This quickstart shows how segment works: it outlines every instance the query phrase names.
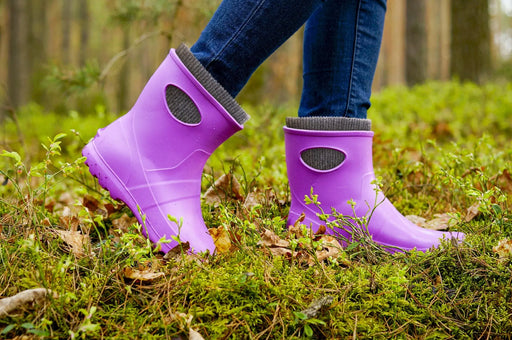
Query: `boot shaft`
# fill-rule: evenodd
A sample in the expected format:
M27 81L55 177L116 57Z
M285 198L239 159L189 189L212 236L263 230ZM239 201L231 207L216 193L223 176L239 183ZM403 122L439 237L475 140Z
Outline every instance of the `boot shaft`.
M357 200L362 197L366 197L365 192L374 179L372 156L372 147L373 131L323 131L294 129L285 127L286 160L291 193L309 193L313 186L313 194L318 194L320 202L333 200L338 201ZM317 169L306 163L304 159L305 152L315 149L330 149L342 154L340 163L333 168L324 170Z

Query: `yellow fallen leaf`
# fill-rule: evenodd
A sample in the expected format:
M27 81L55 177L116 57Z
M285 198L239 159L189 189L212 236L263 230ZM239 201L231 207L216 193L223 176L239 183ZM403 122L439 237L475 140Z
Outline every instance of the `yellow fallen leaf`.
M212 237L218 253L225 253L231 251L233 247L231 241L231 239L229 233L226 228L225 229L222 225L221 227L215 228L211 228L210 227L209 232Z
M493 251L499 255L500 259L503 259L511 257L512 257L512 240L507 239L503 239L498 242L498 245L493 247Z

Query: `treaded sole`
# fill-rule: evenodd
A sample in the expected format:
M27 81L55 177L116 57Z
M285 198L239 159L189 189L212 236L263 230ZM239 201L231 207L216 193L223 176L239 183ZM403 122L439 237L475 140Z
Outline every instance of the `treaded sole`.
M98 153L93 139L82 149L82 155L87 158L85 163L89 168L91 174L98 179L100 186L109 192L112 198L124 202L129 207L140 222L141 222L137 210L137 203L131 196L125 186L121 182L116 175L105 162L99 153Z

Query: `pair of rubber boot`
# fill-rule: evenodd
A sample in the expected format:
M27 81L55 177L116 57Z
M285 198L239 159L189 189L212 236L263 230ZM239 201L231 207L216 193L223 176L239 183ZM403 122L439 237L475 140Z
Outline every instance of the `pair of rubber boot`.
M108 190L113 198L124 201L140 221L144 235L166 252L176 246L179 241L188 242L194 252L215 251L215 246L202 217L201 206L201 178L204 165L215 149L233 134L241 129L249 117L236 102L213 78L183 44L176 50L172 50L148 82L133 108L129 112L98 132L82 151L91 173L97 177L101 186ZM292 223L304 212L306 216L304 223L316 230L323 223L317 216L318 206L304 204L304 197L313 191L321 203L321 207L328 213L333 207L341 214L360 217L373 213L365 227L375 242L405 250L416 249L424 251L439 244L442 238L453 237L460 239L464 236L458 233L445 233L423 229L406 220L381 193L374 190L372 156L372 131L309 130L301 127L302 118L296 118L284 128L289 182L292 195L288 223ZM350 239L350 226L337 226L336 231ZM348 205L349 200L355 201L355 206Z

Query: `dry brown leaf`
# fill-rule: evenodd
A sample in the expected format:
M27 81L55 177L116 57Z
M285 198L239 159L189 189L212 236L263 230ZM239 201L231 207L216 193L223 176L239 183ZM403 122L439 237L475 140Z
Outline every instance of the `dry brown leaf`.
M164 260L178 259L182 254L186 254L190 251L190 246L189 242L183 242L178 244L166 253L164 257Z
M222 203L229 199L243 200L243 196L241 194L241 187L239 183L235 177L230 174L225 174L215 181L215 183L209 188L208 188L203 197L206 204L217 206Z
M498 187L500 187L503 191L508 193L512 193L512 177L508 169L506 169L500 174L495 176L490 180L495 180Z
M290 235L294 235L297 237L302 237L305 235L302 235L303 231L301 225L305 218L305 214L303 212L299 217L294 223L293 225L289 225L288 227L288 231Z
M284 247L286 248L290 246L290 242L286 240L282 239L272 231L267 229L265 229L261 235L261 239L258 243L258 245L267 247L272 248L280 247Z
M139 265L137 268L129 267L124 267L123 272L124 277L128 279L135 280L143 282L147 282L155 280L165 275L163 272L159 272L161 265L160 261L157 259L153 259Z
M83 198L82 203L82 205L88 209L89 211L94 212L98 210L100 206L100 202L96 199L93 197L89 195L85 195Z
M480 214L480 209L479 211L480 204L481 203L477 202L475 203L467 209L467 211L466 215L464 219L465 222L469 222L473 220L474 218Z
M72 230L54 230L59 236L69 247L72 253L77 257L82 257L91 252L90 245L90 239L88 235L83 235L80 231Z
M507 239L503 239L498 242L498 245L493 247L493 251L498 254L498 256L502 259L508 258L512 257L512 240Z
M322 249L315 252L317 258L319 262L323 261L330 258L337 258L341 255L342 251L342 247L340 243L333 236L327 235L323 235L318 239L322 241ZM313 265L314 263L313 259L309 259L307 264Z
M327 230L326 226L322 224L322 226L321 224L315 233L315 235L323 235L325 234Z
M140 270L129 267L127 267L123 269L123 274L125 278L135 280L146 282L148 281L152 281L161 277L165 275L163 272L154 272L154 271L150 269Z
M450 227L454 225L455 220L448 214L444 213L445 214L435 214L433 219L425 223L423 227L428 229L441 231L442 230L446 230Z
M73 205L74 203L74 199L70 192L64 192L59 196L58 201L58 202L63 204L66 205Z
M122 216L118 218L111 221L113 226L117 229L118 229L122 232L126 233L132 225L138 222L136 218L134 217L130 217L126 214L123 214Z
M221 226L217 228L211 228L210 227L209 232L212 237L218 253L226 253L230 251L234 248L231 242L230 234L229 233L227 229L222 226Z
M295 255L295 253L291 250L289 248L283 247L274 247L270 248L265 248L265 251L267 251L273 256L282 256L289 257L287 256L294 257Z
M204 340L200 333L191 328L189 328L189 340Z
M435 214L433 219L428 222L425 218L414 215L407 215L406 218L413 223L423 228L434 230L439 230L437 231L445 230L454 225L455 220L448 214L444 213L445 214Z
M63 227L64 227L68 230L73 231L77 231L80 223L80 220L75 216L66 215L64 216L60 216L59 219Z
M405 216L409 221L421 227L426 223L426 219L422 217L415 215L409 215Z
M0 299L0 317L7 316L21 309L38 305L45 301L48 296L52 296L54 298L58 298L58 294L47 289L43 288L36 288L23 291L11 297Z
M244 202L244 206L247 210L251 210L255 207L264 203L264 196L259 192L257 192L253 191L255 192L250 192L247 196Z

